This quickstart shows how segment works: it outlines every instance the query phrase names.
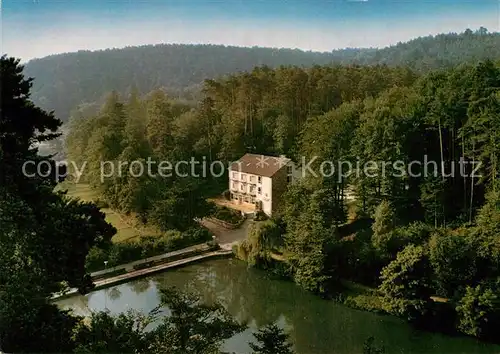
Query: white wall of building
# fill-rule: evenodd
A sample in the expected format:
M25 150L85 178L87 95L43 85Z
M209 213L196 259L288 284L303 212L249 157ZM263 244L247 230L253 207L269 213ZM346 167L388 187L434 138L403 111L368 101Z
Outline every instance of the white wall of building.
M265 177L231 170L229 172L229 190L238 193L250 194L250 186L255 185L255 192L254 199L262 201L262 210L268 215L272 215L272 184L273 180L269 177ZM291 183L296 182L302 178L302 172L299 166L295 165L292 161L286 165L291 167L292 176ZM246 182L242 190L242 182ZM234 188L233 181L235 184L236 188Z

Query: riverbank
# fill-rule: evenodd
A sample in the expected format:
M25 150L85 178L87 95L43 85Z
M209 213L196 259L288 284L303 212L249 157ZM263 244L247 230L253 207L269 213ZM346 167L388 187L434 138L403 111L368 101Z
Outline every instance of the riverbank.
M232 255L233 253L232 249L235 244L245 238L248 227L252 220L244 218L238 228L234 229L228 229L212 222L206 219L200 220L200 225L204 227L214 234L214 241L217 243L212 244L212 241L195 245L178 250L112 267L94 272L90 274L95 287L91 290L94 291L127 282L133 279L149 275L169 269L211 258L224 257ZM53 295L52 300L54 301L59 300L79 294L78 289L74 288Z
M231 353L250 354L253 350L247 346L253 338L252 333L258 328L270 323L275 323L284 328L290 336L297 354L355 354L363 352L363 344L367 338L374 337L378 346L384 346L387 353L412 354L416 353L437 354L447 353L460 354L491 354L500 353L500 346L479 342L471 338L418 330L397 317L380 315L364 311L353 310L334 301L327 301L301 288L292 282L278 279L265 271L249 267L243 262L232 257L221 259L210 259L135 279L125 283L101 290L94 291L86 296L76 296L59 301L57 305L64 309L72 309L76 315L89 316L94 312L107 311L114 315L133 310L146 314L157 307L161 300L161 288L174 287L185 293L197 293L207 305L219 302L238 321L249 324L249 329L225 342L221 350Z
M404 321L409 325L419 330L428 333L438 333L446 336L471 338L487 345L499 345L498 338L477 338L462 332L457 329L458 318L456 310L456 303L447 298L436 296L430 296L429 301L425 303L425 310L414 317L398 315L393 309L387 298L376 288L372 288L368 286L345 279L338 279L335 290L322 296L311 293L319 298L327 299L331 302L356 310L377 314ZM253 264L253 268L259 269L265 272L273 275L286 282L295 283L291 274L287 268L285 255L270 252L263 262ZM242 252L235 251L236 257L247 264L249 264L248 260L242 259ZM404 302L407 299L397 299Z
M231 256L232 250L222 249L211 251L209 246L203 251L199 244L198 247L194 246L189 248L163 255L142 260L119 266L109 270L96 272L91 275L93 279L95 287L92 291L95 291L130 281L130 280L154 274L165 270L175 268L189 264L192 264L203 260ZM52 297L53 302L66 298L79 294L78 289L72 288L67 291L56 294ZM180 257L180 259L172 260L173 256Z
M211 246L206 243L202 243L184 248L179 250L169 252L156 256L146 258L119 265L91 273L92 280L95 280L105 278L111 275L117 275L132 271L142 267L145 265L161 262L166 262L188 257L193 255L211 250Z

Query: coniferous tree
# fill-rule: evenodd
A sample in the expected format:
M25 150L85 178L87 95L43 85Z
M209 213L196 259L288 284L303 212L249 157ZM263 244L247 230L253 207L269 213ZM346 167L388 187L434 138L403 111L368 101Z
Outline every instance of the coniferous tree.
M250 343L250 346L253 351L253 354L293 354L292 345L290 344L288 336L281 328L274 324L272 324L258 330L258 332L253 334L257 342L258 343Z

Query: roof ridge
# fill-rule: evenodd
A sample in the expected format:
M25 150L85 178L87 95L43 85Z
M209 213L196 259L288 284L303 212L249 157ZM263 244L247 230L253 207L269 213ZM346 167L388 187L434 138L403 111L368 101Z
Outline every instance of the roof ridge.
M292 160L284 155L279 156L275 156L259 154L249 153L245 153L241 158L230 164L230 170L237 172L246 173L261 176L268 177L272 177L273 175L284 167Z

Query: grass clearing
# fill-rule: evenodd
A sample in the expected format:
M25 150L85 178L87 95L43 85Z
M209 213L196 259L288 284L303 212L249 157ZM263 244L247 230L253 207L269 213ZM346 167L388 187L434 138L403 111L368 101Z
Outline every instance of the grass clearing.
M139 223L133 214L127 215L117 212L109 208L104 208L100 210L106 214L106 221L113 225L117 229L117 233L113 237L112 241L116 243L137 239L144 236L158 236L162 234L157 228L149 225L143 225ZM56 188L56 190L68 190L68 197L78 198L85 202L98 201L98 194L87 184L77 184L66 182L59 184Z

